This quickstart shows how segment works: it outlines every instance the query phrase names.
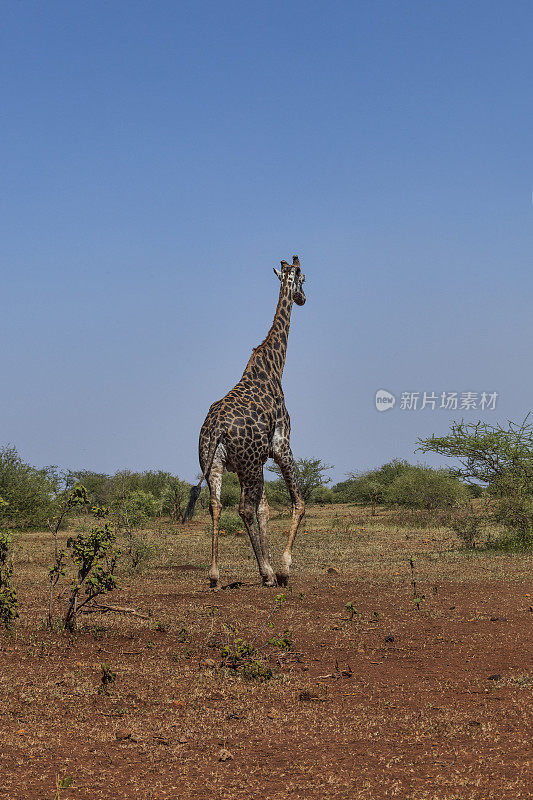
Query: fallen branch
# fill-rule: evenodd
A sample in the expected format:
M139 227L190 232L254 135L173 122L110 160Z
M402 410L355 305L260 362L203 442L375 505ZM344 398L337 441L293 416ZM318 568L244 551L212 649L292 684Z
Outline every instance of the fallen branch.
M149 614L144 614L132 608L108 605L94 604L85 608L83 613L103 613L112 612L128 614L145 619L149 619L151 615Z

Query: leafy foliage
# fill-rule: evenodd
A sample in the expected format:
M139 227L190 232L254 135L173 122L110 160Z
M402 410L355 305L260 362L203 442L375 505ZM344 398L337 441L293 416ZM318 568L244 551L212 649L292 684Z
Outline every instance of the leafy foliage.
M221 533L223 532L228 535L233 535L244 532L244 524L240 516L237 514L229 512L223 512L220 518L219 529Z
M468 494L466 487L449 470L441 469L435 469L420 465L411 467L393 480L385 491L385 498L388 504L404 506L412 508L423 508L428 510L449 507L467 500Z
M0 621L5 627L9 627L18 616L17 591L11 586L11 580L13 571L13 567L9 557L9 550L11 542L11 537L6 532L0 532Z
M15 447L5 446L0 449L0 496L2 500L0 504L0 523L7 527L20 529L41 527L46 524L47 519L51 512L51 505L57 490L57 475L53 467L37 469L22 461Z
M180 520L182 515L182 507L187 501L189 496L190 486L187 482L183 481L176 477L171 475L167 480L160 495L161 508L161 512L168 515L172 520L176 522Z
M373 515L377 505L381 504L430 509L446 507L465 500L468 495L465 485L449 470L437 470L424 465L413 465L405 461L393 460L379 468L358 475L351 473L348 480L336 485L334 489L335 494L344 501L371 505Z
M507 528L524 547L533 541L533 428L527 418L519 424L508 421L507 426L497 425L493 426L481 421L474 423L456 422L452 424L450 433L446 436L433 436L419 440L419 449L423 452L433 452L456 459L460 466L453 471L465 479L485 485L492 502L489 512L493 521Z
M238 672L245 680L263 682L271 679L273 674L271 668L266 665L258 656L257 651L253 644L233 635L230 642L220 648L221 662L221 666Z
M117 585L115 573L118 558L120 554L114 547L115 539L115 534L108 523L91 528L89 533L79 533L76 537L68 539L67 544L72 561L77 567L77 575L71 584L71 591L67 609L64 618L65 627L69 630L75 629L77 614L83 611L84 607L98 596L113 591ZM80 602L81 591L85 593L85 598Z
M333 492L331 488L324 486L319 486L313 490L311 498L311 502L322 506L333 503L335 501L335 497Z
M127 493L124 497L117 500L113 506L118 524L122 527L136 527L145 525L148 521L156 516L160 508L160 504L153 494L143 490L139 489Z
M335 485L333 489L337 502L352 502L366 504L372 504L375 510L375 505L384 502L386 490L394 480L412 467L408 462L395 459L374 470L370 470L359 474L353 472L348 474L348 479Z
M223 474L220 500L224 509L234 508L239 504L241 492L240 484L237 476L235 473L227 472Z
M310 501L314 491L330 482L330 478L325 474L333 467L324 463L320 458L300 458L295 461L296 476L301 495L305 502ZM277 464L274 463L268 466L269 471L279 476L279 479L270 483L267 488L267 498L280 505L290 505L291 502L289 494L282 476L281 470Z

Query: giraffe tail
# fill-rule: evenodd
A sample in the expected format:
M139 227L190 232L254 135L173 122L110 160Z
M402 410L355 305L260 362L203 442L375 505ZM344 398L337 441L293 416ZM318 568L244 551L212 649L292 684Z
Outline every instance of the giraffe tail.
M219 435L218 437L212 439L208 455L207 463L200 480L198 484L191 487L188 505L182 519L182 524L192 518L196 504L201 492L201 486L212 465L217 447L222 437Z
M192 518L194 511L196 503L200 495L201 491L201 481L200 484L195 486L192 486L190 492L189 501L186 509L182 519L182 524Z

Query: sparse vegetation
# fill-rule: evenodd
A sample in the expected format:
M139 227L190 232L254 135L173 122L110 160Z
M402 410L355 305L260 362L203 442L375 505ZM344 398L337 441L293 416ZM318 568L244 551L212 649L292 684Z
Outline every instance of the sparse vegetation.
M6 532L0 532L0 623L7 627L9 627L19 615L18 608L17 593L11 582L13 571L13 566L10 557L10 552L11 538Z
M237 636L235 630L229 630L228 643L220 647L221 667L231 670L241 675L245 680L262 682L270 680L273 674L271 668L260 658L254 645Z
M507 426L492 425L479 421L475 423L454 423L449 434L441 437L435 436L419 440L419 449L423 452L430 452L456 459L460 466L455 469L455 473L465 479L485 486L491 502L485 506L485 515L487 519L507 529L505 540L508 544L513 536L516 540L515 549L521 547L526 549L533 546L533 427L527 418L520 424L509 421Z
M110 689L115 683L117 677L115 672L111 668L109 664L105 662L100 665L101 669L101 676L100 683L97 690L98 694L102 694L107 695Z
M297 458L295 462L296 475L301 495L305 502L309 502L317 489L326 485L331 479L326 473L334 467L326 464L319 458ZM286 506L291 504L290 497L280 469L277 464L272 463L266 468L278 476L278 480L266 484L267 499L274 504Z

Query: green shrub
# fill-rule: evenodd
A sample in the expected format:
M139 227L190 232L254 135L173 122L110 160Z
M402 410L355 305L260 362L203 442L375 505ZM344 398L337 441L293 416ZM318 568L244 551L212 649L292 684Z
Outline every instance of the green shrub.
M53 468L37 469L22 461L15 447L6 446L0 449L0 496L2 500L0 507L0 524L6 527L22 529L43 527L51 513L52 502L57 490L57 474Z
M156 544L144 533L132 534L128 539L127 552L131 559L131 570L134 572L138 571L153 557L156 550Z
M71 590L64 618L65 629L73 631L76 627L77 615L86 611L89 603L99 596L113 591L117 585L115 572L120 552L114 547L116 535L107 522L93 527L87 534L81 533L67 540L67 545L72 561L77 568L77 574L71 585ZM85 595L82 600L82 589Z
M9 558L9 550L11 542L11 538L6 532L0 532L0 621L5 627L9 627L18 616L17 591L11 586L11 581L13 570L12 563Z
M110 499L111 481L111 477L103 473L98 473L88 470L78 470L71 473L74 480L84 486L87 492L89 502L91 506L103 506L108 504Z
M328 487L324 486L320 486L313 490L311 498L311 502L319 505L323 505L330 504L334 502L334 495L333 491Z
M462 477L486 487L486 493L491 499L490 512L494 521L508 529L510 542L515 538L527 547L533 533L533 425L528 421L529 414L520 424L509 421L506 426L489 424L481 421L469 423L462 421L453 423L447 436L434 436L419 440L419 450L454 458L460 465L456 470Z
M348 479L335 485L333 491L337 502L352 502L371 506L374 514L376 505L382 503L388 486L397 478L412 467L407 461L393 460L378 468L357 474L349 473Z
M447 470L438 470L423 466L412 466L393 480L387 488L385 494L385 500L389 504L430 510L440 508L446 508L465 501L468 496L467 487Z
M146 524L149 520L155 518L160 509L160 503L152 494L143 490L135 490L126 495L124 498L115 502L115 507L117 518L121 527L129 528L134 527L141 527Z
M240 501L241 489L237 474L227 472L223 475L220 500L224 509L233 508L237 507Z
M188 500L190 491L190 484L174 476L170 476L163 488L160 499L162 513L170 516L173 521L179 521Z
M470 508L463 508L453 512L445 523L447 527L453 530L464 543L467 548L474 548L480 541L487 524L487 518L481 514L477 514Z
M307 502L311 499L313 493L317 488L330 482L330 478L325 474L333 467L324 463L320 458L297 458L294 463L296 477L301 495L304 501ZM281 469L276 463L272 463L266 468L271 472L279 476L279 480L273 482L274 486L270 485L273 492L274 502L281 505L291 505L291 500L285 482L282 477Z
M245 680L262 682L270 680L273 674L271 668L266 665L258 655L255 647L250 643L240 638L233 635L229 643L220 648L221 662L221 666L239 673Z
M220 518L219 531L224 531L226 535L236 535L244 532L244 524L241 518L238 514L229 512L223 512Z

